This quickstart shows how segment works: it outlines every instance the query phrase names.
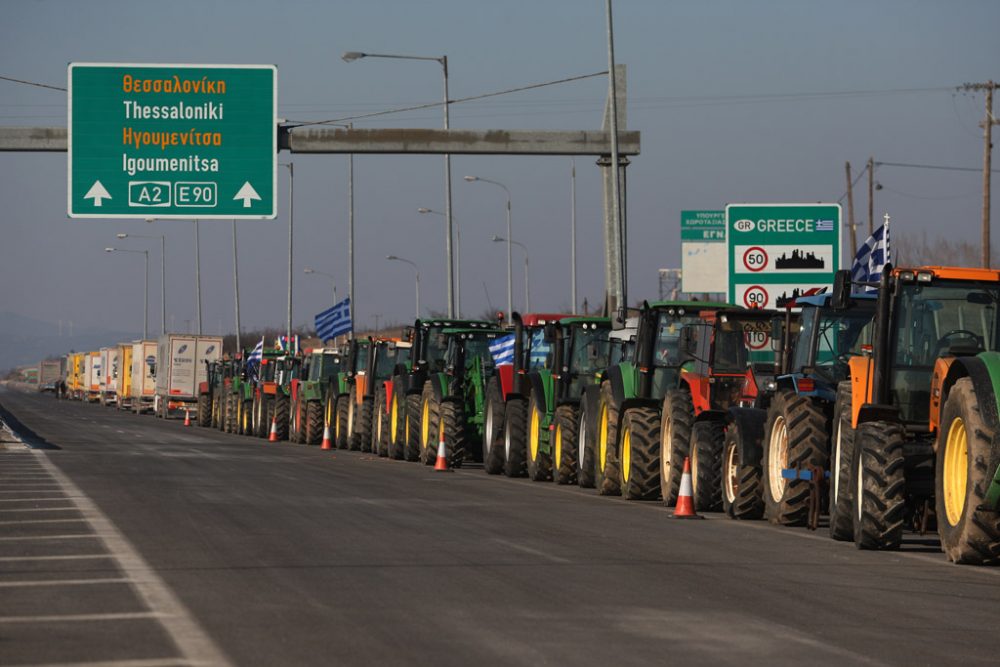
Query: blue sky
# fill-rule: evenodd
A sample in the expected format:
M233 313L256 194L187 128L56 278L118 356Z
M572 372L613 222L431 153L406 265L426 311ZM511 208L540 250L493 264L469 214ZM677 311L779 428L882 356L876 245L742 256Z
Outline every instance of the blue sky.
M983 97L953 91L962 82L998 79L1000 3L984 1L764 2L663 2L618 0L615 5L617 59L628 66L628 128L642 131L642 152L628 169L630 300L657 297L657 268L679 266L680 210L721 208L729 201L835 201L844 193L844 161L861 170L865 160L979 167L982 157ZM435 63L366 60L345 64L339 56L347 50L449 56L451 97L463 97L606 69L604 1L367 2L87 2L11 0L0 28L0 75L65 87L68 62L268 63L279 66L279 117L298 120L334 119L440 99L440 70ZM3 241L0 245L0 309L49 321L72 320L79 325L138 330L142 276L139 256L104 254L117 232L167 235L168 324L182 330L194 316L193 225L185 222L70 220L65 215L65 155L0 153ZM505 252L489 238L505 232L502 191L461 180L468 173L504 182L513 192L513 237L530 245L532 305L538 311L569 307L570 160L566 158L480 156L453 158L454 215L462 233L463 307L469 314L505 304ZM420 264L423 305L444 309L443 222L415 211L422 206L443 210L443 165L438 156L359 156L356 160L357 321L361 327L413 317L412 268L383 258L390 253ZM296 162L295 323L305 323L330 303L330 281L300 272L307 265L336 275L340 294L346 293L346 157L281 155ZM875 209L893 215L894 233L977 240L980 228L981 176L977 173L881 167ZM607 82L599 78L452 107L454 128L599 129ZM282 325L285 319L286 185L281 178L281 213L275 221L239 223L243 326ZM578 159L579 293L595 304L603 295L600 179L591 159ZM204 326L207 333L233 330L230 223L202 224ZM0 81L0 125L65 126L65 93ZM360 127L439 127L442 118L436 109L357 122ZM151 243L150 329L159 331L158 244ZM514 307L522 302L521 253L515 248Z

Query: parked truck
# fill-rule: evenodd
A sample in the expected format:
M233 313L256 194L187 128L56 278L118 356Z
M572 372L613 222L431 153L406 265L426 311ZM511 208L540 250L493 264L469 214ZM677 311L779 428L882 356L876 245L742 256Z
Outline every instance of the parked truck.
M131 408L132 374L132 359L133 343L120 343L118 347L119 376L117 386L116 403L115 401L116 408L120 410Z
M222 338L218 336L204 336L173 334L167 334L160 337L157 346L157 361L155 366L156 388L154 412L158 417L165 418L188 411L196 415L199 384L207 379L206 361L216 361L221 357L222 345Z
M156 382L155 371L158 357L157 342L152 340L145 340L132 343L130 381L130 408L136 415L146 411L155 411Z
M42 392L56 392L58 383L62 380L62 362L56 358L55 360L45 360L41 362L38 367L38 390Z
M105 406L117 403L117 397L120 371L119 364L119 352L117 346L100 348L101 364L103 374L100 379L100 402Z

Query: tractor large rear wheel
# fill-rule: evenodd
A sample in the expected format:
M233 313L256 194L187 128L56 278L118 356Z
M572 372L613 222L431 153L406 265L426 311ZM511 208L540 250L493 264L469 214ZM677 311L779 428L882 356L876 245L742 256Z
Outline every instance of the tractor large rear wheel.
M466 457L469 444L469 435L463 406L458 401L445 401L440 405L439 416L439 439L445 441L445 448L447 464L449 469L461 467Z
M263 395L255 392L253 403L251 420L252 424L251 428L254 436L267 439L268 435L268 426L265 422L265 400Z
M621 495L630 500L658 500L660 491L658 458L656 452L659 442L660 415L656 409L645 407L629 408L623 415L619 446L622 482Z
M364 452L371 452L372 436L373 410L373 399L369 397L364 397L360 406L357 406L357 410L354 431L354 443L352 448Z
M596 422L598 411L597 393L586 392L582 398L577 424L577 456L578 460L577 481L580 488L595 488L596 454Z
M604 382L601 387L597 423L596 443L597 454L595 472L595 485L600 495L621 495L621 473L617 450L618 444L618 429L619 413L609 382Z
M272 401L273 408L272 415L276 425L276 436L279 441L289 439L289 424L290 398L280 392L277 397Z
M306 403L305 415L306 413L305 428L305 444L310 445L315 445L319 444L322 438L323 426L323 411L318 401L310 401Z
M520 398L511 398L506 403L505 408L503 434L504 460L504 474L509 477L524 477L526 473L526 458L525 443L527 427L527 400Z
M690 392L686 387L667 391L665 396L661 412L660 441L659 456L661 495L663 503L668 506L676 505L685 458L689 455L692 423L694 418L694 408Z
M690 461L695 509L703 511L718 511L721 507L722 452L725 438L724 424L719 420L697 421L692 427L690 446Z
M745 519L749 520L762 518L764 511L762 492L762 473L760 465L750 464L741 464L744 436L737 423L731 423L726 427L722 458L722 509L731 519Z
M200 427L209 427L212 423L212 401L209 394L199 394L197 404L197 422Z
M348 449L348 423L350 410L351 406L350 401L350 394L338 396L336 400L336 425L335 429L336 445L337 449Z
M941 425L942 441L937 455L935 488L937 523L942 549L953 563L992 564L1000 562L1000 515L995 511L981 511L977 509L985 503L986 492L991 483L991 445L997 426L984 416L979 405L980 397L976 393L971 378L961 378L953 387L944 406Z
M484 412L483 447L484 469L489 474L500 474L504 468L504 447L502 443L505 406L498 378L491 378L487 385Z
M377 390L375 395L372 420L372 427L371 448L373 453L381 457L388 457L388 431L386 415L386 389L384 383Z
M542 450L546 445L546 440L550 440L548 444L551 448L551 440L544 424L546 414L545 397L536 393L532 393L529 404L528 430L526 447L527 459L527 476L533 481L549 481L552 477L552 461L550 451Z
M905 513L905 495L906 491L904 449L906 438L905 432L901 424L879 421L862 423L856 435L853 477L854 541L858 549L897 550L901 544Z
M826 469L829 461L828 450L827 418L810 398L801 396L790 390L776 392L772 402L765 431L763 466L765 474L764 496L768 520L776 525L802 526L807 523L809 516L809 500L811 492L811 481L804 479L786 479L783 475L783 470L803 471L810 468Z
M440 405L434 394L433 383L436 378L432 378L425 383L420 399L419 426L420 460L426 465L434 465L437 456L438 442L436 442L439 432L439 423Z
M577 482L577 437L578 419L576 409L571 405L563 405L556 408L554 415L554 429L552 433L553 475L554 481L558 484L572 484Z
M420 461L421 450L420 441L421 419L421 395L417 394L411 394L406 396L405 426L404 432L405 442L405 460L415 462Z
M851 473L853 466L855 432L852 423L852 404L851 381L845 381L838 384L836 401L833 414L830 463L829 494L829 532L832 539L845 541L852 540L854 531L853 522L851 485Z

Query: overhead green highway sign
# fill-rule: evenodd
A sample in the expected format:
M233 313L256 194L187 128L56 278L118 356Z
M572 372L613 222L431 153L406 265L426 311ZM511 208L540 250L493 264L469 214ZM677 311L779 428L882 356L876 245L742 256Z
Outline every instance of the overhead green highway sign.
M243 218L260 219L276 217L277 101L277 69L270 65L211 65L70 63L68 73L68 215L75 218Z

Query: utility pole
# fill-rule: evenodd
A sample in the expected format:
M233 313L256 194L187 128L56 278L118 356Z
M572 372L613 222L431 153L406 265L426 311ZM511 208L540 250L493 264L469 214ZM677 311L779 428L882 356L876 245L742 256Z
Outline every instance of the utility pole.
M848 213L849 228L851 236L851 245L847 260L849 265L858 249L856 230L856 223L854 211L853 192L850 161L845 163L847 187Z
M873 200L874 184L874 162L873 157L870 157L867 164L868 178L868 215L869 237L874 235L873 219L874 204Z
M984 83L967 83L960 87L960 90L971 91L986 91L986 111L984 120L981 124L984 129L983 189L982 226L982 265L985 269L990 267L990 218L991 200L990 196L991 182L991 148L992 126L999 123L992 113L993 93L999 85L991 80Z

